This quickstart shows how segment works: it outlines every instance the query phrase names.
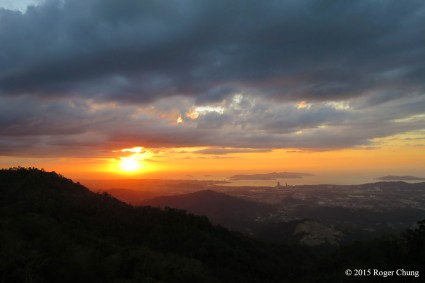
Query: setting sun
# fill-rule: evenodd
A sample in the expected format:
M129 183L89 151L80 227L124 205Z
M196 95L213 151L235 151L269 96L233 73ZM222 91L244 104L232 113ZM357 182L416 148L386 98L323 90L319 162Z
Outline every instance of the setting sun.
M138 160L137 160L133 158L122 158L120 166L122 171L129 172L133 172L139 170L141 167L141 165Z
M115 152L126 153L132 153L128 156L124 157L120 157L120 161L119 165L122 172L127 173L131 173L139 171L143 168L143 164L141 162L148 156L148 152L144 150L143 151L143 147L135 147L131 148L126 148Z

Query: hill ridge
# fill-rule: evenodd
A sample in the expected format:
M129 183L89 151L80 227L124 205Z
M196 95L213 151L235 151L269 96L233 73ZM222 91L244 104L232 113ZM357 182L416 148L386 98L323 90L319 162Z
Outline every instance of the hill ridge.
M93 282L274 282L278 282L289 275L289 269L295 269L296 263L290 259L290 247L272 247L212 225L207 218L190 215L183 211L172 209L162 210L150 207L132 207L104 193L100 194L93 193L83 186L54 172L47 172L33 168L0 169L0 187L2 198L0 202L0 227L1 231L0 278L6 282Z

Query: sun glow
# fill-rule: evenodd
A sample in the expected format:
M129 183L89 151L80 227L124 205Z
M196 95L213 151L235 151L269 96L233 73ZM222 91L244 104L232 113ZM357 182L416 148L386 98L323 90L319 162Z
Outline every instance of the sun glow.
M129 158L122 158L121 161L121 165L120 163L121 170L125 171L126 172L131 172L138 171L141 167L141 165L138 160L135 159L131 157L127 157Z
M142 170L144 166L143 162L144 160L148 155L149 154L147 150L146 149L145 151L143 147L132 147L134 148L129 148L120 150L115 152L117 152L126 153L127 156L119 158L120 162L119 163L119 168L121 172L126 173L134 173L138 172Z

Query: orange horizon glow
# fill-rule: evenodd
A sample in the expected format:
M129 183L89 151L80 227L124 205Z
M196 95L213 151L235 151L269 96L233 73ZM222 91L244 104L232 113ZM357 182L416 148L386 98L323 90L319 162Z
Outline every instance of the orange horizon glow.
M111 157L97 158L58 158L40 159L3 157L0 164L2 168L17 166L32 166L60 173L68 177L78 179L118 179L122 178L147 179L152 178L191 179L224 179L236 174L266 173L283 171L311 173L318 176L317 180L329 181L336 180L348 175L374 178L383 175L419 175L423 178L425 154L425 145L412 146L403 142L407 135L401 135L375 141L382 146L375 148L368 148L346 149L327 151L305 151L294 149L277 149L267 152L233 153L222 155L201 154L197 152L206 147L170 148L155 151L141 147L127 148L113 151Z

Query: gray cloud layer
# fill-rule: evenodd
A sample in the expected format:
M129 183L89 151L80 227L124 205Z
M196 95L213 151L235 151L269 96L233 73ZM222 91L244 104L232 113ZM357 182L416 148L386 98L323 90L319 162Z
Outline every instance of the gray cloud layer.
M371 139L424 128L423 118L405 119L425 112L425 59L425 2L417 0L399 1L331 1L327 0L249 1L176 0L172 1L100 0L46 0L42 5L31 7L24 13L0 8L0 154L59 155L63 150L79 152L83 148L92 153L95 145L106 151L126 146L142 145L156 147L187 146L202 146L246 148L283 148L328 149L373 145ZM206 111L193 120L184 115L196 106L222 107L222 112ZM311 104L307 107L295 107L300 100ZM180 113L184 123L176 125L175 120Z

